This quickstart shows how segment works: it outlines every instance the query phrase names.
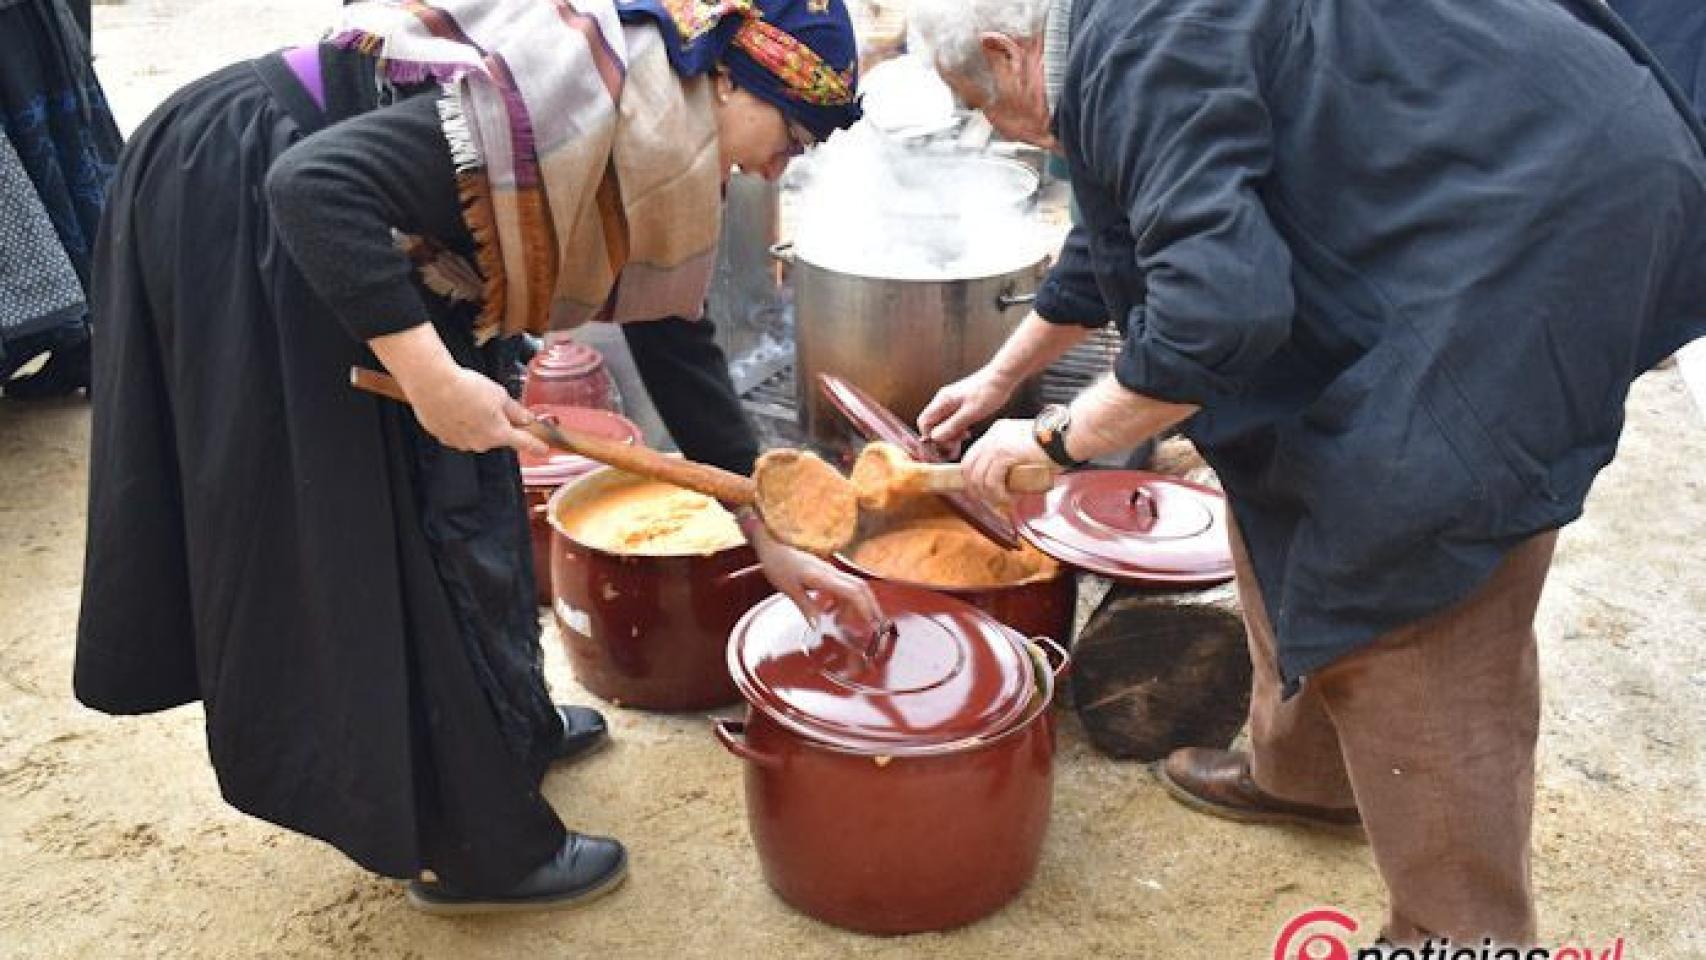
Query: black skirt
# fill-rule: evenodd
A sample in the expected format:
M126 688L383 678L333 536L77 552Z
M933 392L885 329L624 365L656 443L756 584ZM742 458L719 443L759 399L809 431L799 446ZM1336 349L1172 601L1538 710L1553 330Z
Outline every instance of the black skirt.
M352 391L346 371L376 361L314 296L272 229L261 185L279 153L325 122L276 56L223 69L175 94L136 132L122 159L96 250L94 408L87 564L75 670L76 696L94 709L130 715L203 700L210 753L225 799L250 814L327 841L375 873L407 878L424 869L476 890L505 888L559 849L565 830L537 787L559 727L543 678L525 506L512 452L468 455L439 446L403 406ZM465 314L447 312L434 320L462 364L494 373L500 347L473 348Z

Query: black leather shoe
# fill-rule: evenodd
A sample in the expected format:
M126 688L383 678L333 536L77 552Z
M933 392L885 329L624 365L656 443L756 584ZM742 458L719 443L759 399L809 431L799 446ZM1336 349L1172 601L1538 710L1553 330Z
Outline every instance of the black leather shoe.
M564 844L552 859L534 870L512 889L496 894L481 894L457 889L440 881L412 881L407 885L406 898L411 907L429 914L447 916L560 909L587 903L613 890L621 884L627 873L626 850L619 841L570 832Z
M602 715L593 708L568 705L556 705L556 711L562 722L561 738L550 752L552 762L562 762L580 757L609 742L607 725Z

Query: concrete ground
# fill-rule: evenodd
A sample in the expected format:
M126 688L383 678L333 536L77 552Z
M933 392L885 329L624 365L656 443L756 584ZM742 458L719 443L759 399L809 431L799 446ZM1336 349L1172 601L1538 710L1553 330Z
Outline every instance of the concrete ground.
M847 957L1145 957L1213 960L1271 957L1277 927L1306 907L1334 905L1377 928L1384 895L1365 846L1288 829L1240 827L1191 814L1166 798L1143 767L1099 758L1070 722L1063 725L1054 814L1041 868L1032 886L1003 913L959 931L898 939L866 938L829 928L792 912L765 888L746 831L739 764L716 746L702 717L612 711L614 748L549 776L545 791L573 827L620 837L632 846L633 876L613 897L578 912L452 922L424 917L405 906L396 883L368 876L330 848L240 815L222 802L205 756L199 707L142 718L113 719L80 708L69 694L83 542L89 408L81 401L32 406L0 402L0 860L11 878L0 898L0 958L168 957L172 958ZM1535 879L1546 939L1601 944L1625 937L1630 957L1706 958L1706 760L1700 733L1706 698L1706 422L1675 367L1647 375L1634 388L1620 457L1602 476L1583 518L1563 534L1539 621L1545 694L1535 838ZM335 3L261 4L246 0L136 0L96 9L101 72L126 130L175 85L222 62L312 35ZM588 701L569 675L553 636L546 635L550 679L562 699Z

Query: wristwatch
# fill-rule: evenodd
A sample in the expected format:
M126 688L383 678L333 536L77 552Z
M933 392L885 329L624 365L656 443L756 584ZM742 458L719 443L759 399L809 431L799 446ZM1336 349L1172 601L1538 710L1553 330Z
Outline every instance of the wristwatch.
M1073 459L1068 452L1067 439L1071 424L1071 412L1069 406L1052 404L1044 407L1033 421L1033 438L1053 462L1065 469L1072 469L1084 466L1089 461Z

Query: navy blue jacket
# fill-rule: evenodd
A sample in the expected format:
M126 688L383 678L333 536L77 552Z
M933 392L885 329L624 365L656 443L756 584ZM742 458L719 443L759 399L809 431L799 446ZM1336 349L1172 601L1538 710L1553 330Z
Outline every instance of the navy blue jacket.
M1691 97L1697 111L1706 116L1706 4L1698 0L1609 0L1609 5L1620 15L1670 72L1683 92Z
M1077 0L1066 79L1053 117L1083 214L1036 305L1053 322L1121 323L1126 339L1114 373L1129 390L1203 407L1186 428L1226 484L1276 631L1282 677L1291 682L1381 634L1466 598L1515 542L1578 517L1592 478L1614 455L1630 381L1706 328L1706 131L1615 18L1588 0Z

